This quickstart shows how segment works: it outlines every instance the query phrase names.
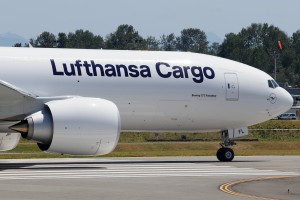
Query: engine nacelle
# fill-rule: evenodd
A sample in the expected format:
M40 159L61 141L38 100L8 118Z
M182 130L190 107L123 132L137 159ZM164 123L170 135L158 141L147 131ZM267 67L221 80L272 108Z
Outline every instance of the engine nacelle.
M18 133L0 133L0 151L6 151L14 149L17 145L19 141L20 138L20 134Z
M102 155L110 153L116 146L119 138L120 130L120 118L118 108L113 102L102 99L82 97L47 102L44 109L29 116L24 120L27 124L22 132L22 136L31 140L37 141L41 150L49 152L76 155ZM17 130L16 128L12 127L12 129Z

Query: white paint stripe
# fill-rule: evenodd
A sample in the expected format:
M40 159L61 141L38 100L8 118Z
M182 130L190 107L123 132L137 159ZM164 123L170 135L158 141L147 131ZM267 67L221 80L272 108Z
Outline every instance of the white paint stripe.
M65 175L72 176L79 175L84 176L95 175L108 174L112 175L117 174L139 174L137 175L143 174L152 173L164 175L165 174L174 174L172 175L176 176L179 174L187 174L185 175L194 174L207 174L212 176L217 174L232 175L254 175L258 174L267 175L297 175L297 173L292 173L272 172L268 172L270 173L264 172L255 171L249 172L200 172L196 171L182 172L167 171L163 172L152 171L134 172L136 171L132 172L107 172L95 173L87 172L77 173L71 172L67 173L59 172L54 173L50 172L48 173L35 173L35 172L23 174L12 173L2 174L1 173L0 178L11 176L9 177L16 176L20 177L23 176L33 176L31 175L46 176L44 177L55 175Z
M249 168L240 168L228 166L202 165L192 163L188 164L182 164L178 165L177 163L171 164L165 164L160 164L150 165L140 164L136 165L126 164L119 165L111 164L98 164L80 165L82 164L74 165L34 165L34 167L29 167L25 169L15 169L0 171L0 180L19 180L42 179L61 179L84 178L119 178L124 177L128 178L149 177L186 177L215 176L254 176L287 175L299 175L298 173L290 172L282 172L271 170L261 170ZM82 169L73 169L70 167L79 167ZM59 166L64 169L58 170ZM99 167L99 169L95 169L94 167ZM53 168L53 170L49 170L49 168ZM83 168L87 166L87 169ZM94 168L89 169L90 167Z
M122 178L122 177L126 178L130 178L149 177L174 177L174 175L172 174L162 174L164 175L158 174L154 174L130 175L108 175L102 174L104 175L98 175L82 176L78 175L74 176L51 176L47 177L41 176L19 177L1 177L0 180L19 180L38 179L74 179L79 178L77 179L88 178L103 178L101 177L110 178ZM204 174L189 174L191 175L183 174L177 174L176 177L207 177L212 175ZM226 176L229 174L217 174L213 176ZM253 174L251 175L258 176L263 176L266 174ZM248 174L243 174L246 175L250 175ZM242 174L237 174L240 175Z
M91 175L108 174L144 174L149 173L164 174L171 173L175 175L180 174L196 174L194 173L201 174L208 174L212 175L217 174L229 174L227 175L234 174L240 174L245 175L250 174L248 175L256 174L275 175L285 175L298 174L296 173L292 173L272 172L261 172L257 171L239 172L224 172L220 171L212 172L190 171L185 171L187 172L181 171L165 171L161 172L153 171L144 171L136 172L138 171L125 172L127 171L119 172L112 171L110 172L98 172L94 173L90 172L77 172L79 173L71 172L58 172L38 173L34 172L28 173L12 173L0 174L0 178L6 176L23 176L38 175L42 176L55 175L78 175L76 174L83 175L88 175L93 174Z

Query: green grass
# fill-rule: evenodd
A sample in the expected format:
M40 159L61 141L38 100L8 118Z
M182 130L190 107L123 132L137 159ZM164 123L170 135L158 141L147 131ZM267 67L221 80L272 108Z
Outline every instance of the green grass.
M255 138L261 141L300 141L300 131L296 130L289 131L285 130L280 131L278 130L274 131L266 130L253 130L256 129L300 129L300 120L271 120L266 122L249 127L249 135L243 138L251 138L251 139ZM204 140L211 139L216 140L220 139L220 133L213 132L201 133L159 133L157 137L154 133L146 133L126 132L121 134L119 142L130 143L142 142L155 141L156 139L162 141L191 141Z
M250 130L249 132L249 136L257 138L261 141L300 141L300 131L298 130ZM249 127L249 129L300 129L300 120L271 120L266 122Z
M214 156L219 147L220 147L218 142L154 142L156 143L150 142L152 143L119 143L114 151L110 154L100 157L142 157L165 156ZM233 147L237 155L245 156L258 155L300 155L300 142L298 141L293 142L291 141L286 142L282 141L261 141L257 142L238 142L238 144ZM18 147L11 151L0 154L0 158L58 158L75 157L77 156L72 156L56 154L49 154L42 152L37 148L35 144L20 144Z
M219 141L212 141L204 142L198 140L204 140L210 138L216 139L220 137L220 133L161 133L157 135L154 133L129 133L121 133L119 143L114 151L110 154L100 157L125 157L178 156L214 156L219 147L220 149ZM300 155L300 131L260 131L254 130L249 132L249 136L246 138L257 138L259 141L245 142L238 142L233 148L237 155L249 156L252 155ZM13 150L1 153L0 154L0 158L57 158L76 157L74 156L63 155L57 154L50 154L42 152L38 149L37 145L33 142L22 139L17 147ZM296 129L300 128L300 120L281 121L279 120L273 120L250 127L248 129L287 129L289 128ZM164 142L149 142L157 139ZM165 142L168 140L173 142Z

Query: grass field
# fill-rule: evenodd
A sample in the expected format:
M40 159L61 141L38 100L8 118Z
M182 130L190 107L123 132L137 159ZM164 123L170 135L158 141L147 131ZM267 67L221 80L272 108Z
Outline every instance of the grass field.
M163 133L159 134L151 133L121 133L120 141L115 150L110 154L103 157L132 157L155 156L210 156L214 155L220 146L217 140L219 137L219 133ZM238 144L232 147L237 155L247 156L254 155L300 155L300 131L296 130L295 129L300 129L300 120L290 120L288 121L273 120L250 127L249 136L246 138L257 139L259 140L249 142L242 141L236 143ZM6 152L0 153L0 158L45 158L49 157L54 158L73 157L71 156L56 154L48 154L40 151L35 143L22 139L17 147L13 150ZM295 130L283 130L269 131L265 129L293 129ZM155 142L157 140L160 142Z

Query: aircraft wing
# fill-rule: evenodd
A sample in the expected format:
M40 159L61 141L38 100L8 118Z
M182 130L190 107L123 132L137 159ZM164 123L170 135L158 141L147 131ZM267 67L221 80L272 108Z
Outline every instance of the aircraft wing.
M14 125L15 121L23 119L25 114L24 111L25 103L32 102L36 100L34 95L4 81L0 81L0 127L2 131L8 130L6 133L0 132L0 151L6 151L15 148L18 143L20 138L20 134L16 133L9 133L12 131L7 128L12 125Z
M0 81L0 120L18 120L23 119L24 115L24 106L25 102L28 102L36 100L36 95L30 93L19 88L4 81Z
M35 98L36 96L37 95L32 94L21 89L4 81L1 81L0 79L0 88L1 96L0 100L2 103L2 100L14 100L15 98L26 97L31 98Z

